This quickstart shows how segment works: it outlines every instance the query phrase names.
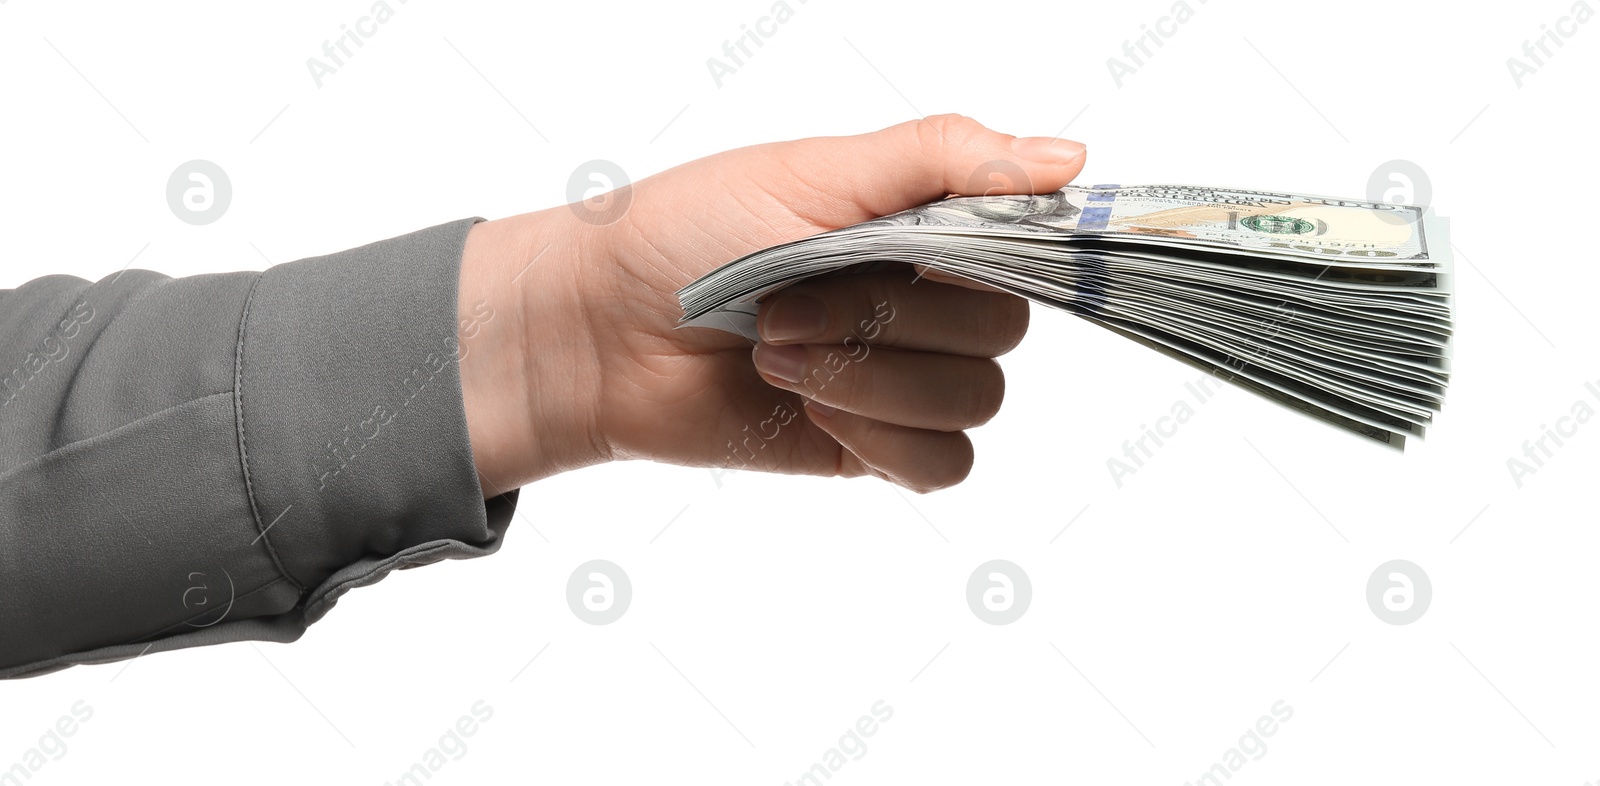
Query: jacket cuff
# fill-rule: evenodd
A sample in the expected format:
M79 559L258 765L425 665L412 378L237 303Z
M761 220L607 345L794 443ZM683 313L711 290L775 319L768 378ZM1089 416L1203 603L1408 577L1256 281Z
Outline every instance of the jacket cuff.
M456 221L339 253L277 265L261 274L246 304L238 341L235 386L245 482L262 544L282 575L302 592L303 623L315 622L347 588L374 583L393 569L497 551L514 510L516 490L484 503L472 457L457 362L458 281L466 234L479 218Z

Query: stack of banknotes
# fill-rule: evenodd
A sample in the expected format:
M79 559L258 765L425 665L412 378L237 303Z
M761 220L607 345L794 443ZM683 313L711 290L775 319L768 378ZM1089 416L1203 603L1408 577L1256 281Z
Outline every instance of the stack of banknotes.
M1426 207L1273 192L1170 185L1138 186L1095 185L1040 195L957 197L753 253L728 263L679 290L684 326L717 328L755 338L755 315L761 297L798 280L842 270L902 261L970 279L1071 313L1212 373L1223 380L1387 445L1403 448L1406 436L1422 436L1440 407L1449 376L1452 321L1451 258L1446 222Z

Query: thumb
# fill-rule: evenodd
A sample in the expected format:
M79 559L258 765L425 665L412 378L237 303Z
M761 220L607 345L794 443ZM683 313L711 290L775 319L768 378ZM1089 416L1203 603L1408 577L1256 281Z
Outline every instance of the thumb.
M855 136L807 139L789 143L783 157L790 171L821 170L827 174L832 195L861 209L867 218L886 215L949 196L1049 193L1062 188L1081 172L1087 155L1083 143L1049 137L1016 137L991 130L974 119L949 113L903 123L875 132Z

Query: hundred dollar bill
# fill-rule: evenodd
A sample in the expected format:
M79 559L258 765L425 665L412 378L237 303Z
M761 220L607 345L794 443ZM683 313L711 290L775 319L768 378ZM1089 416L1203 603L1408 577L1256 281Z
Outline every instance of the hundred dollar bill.
M755 319L762 297L795 281L844 269L870 269L891 260L919 265L977 281L1071 313L1294 409L1395 447L1423 433L1442 404L1450 370L1453 295L1447 223L1426 207L1265 191L1174 185L1132 186L1069 186L1050 194L952 198L754 253L729 262L680 290L684 327L710 327L756 338Z
M1178 185L1102 186L1068 186L1052 194L974 197L945 200L861 224L844 231L866 230L873 227L906 226L1003 234L1022 233L1065 240L1088 237L1173 247L1193 246L1228 251L1315 260L1319 263L1357 267L1389 266L1430 266L1436 239L1429 237L1428 211L1424 207L1285 193Z

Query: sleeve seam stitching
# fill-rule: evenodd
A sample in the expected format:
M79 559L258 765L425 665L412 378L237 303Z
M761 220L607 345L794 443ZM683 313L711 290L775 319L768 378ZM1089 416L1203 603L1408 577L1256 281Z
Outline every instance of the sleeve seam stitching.
M281 576L290 583L303 598L306 592L305 585L292 576L286 568L267 534L268 526L264 526L254 490L254 486L250 472L242 402L242 365L247 322L255 292L265 274L255 279L247 296L240 319L236 349L234 384L233 396L240 458L247 497L259 536L274 566Z

